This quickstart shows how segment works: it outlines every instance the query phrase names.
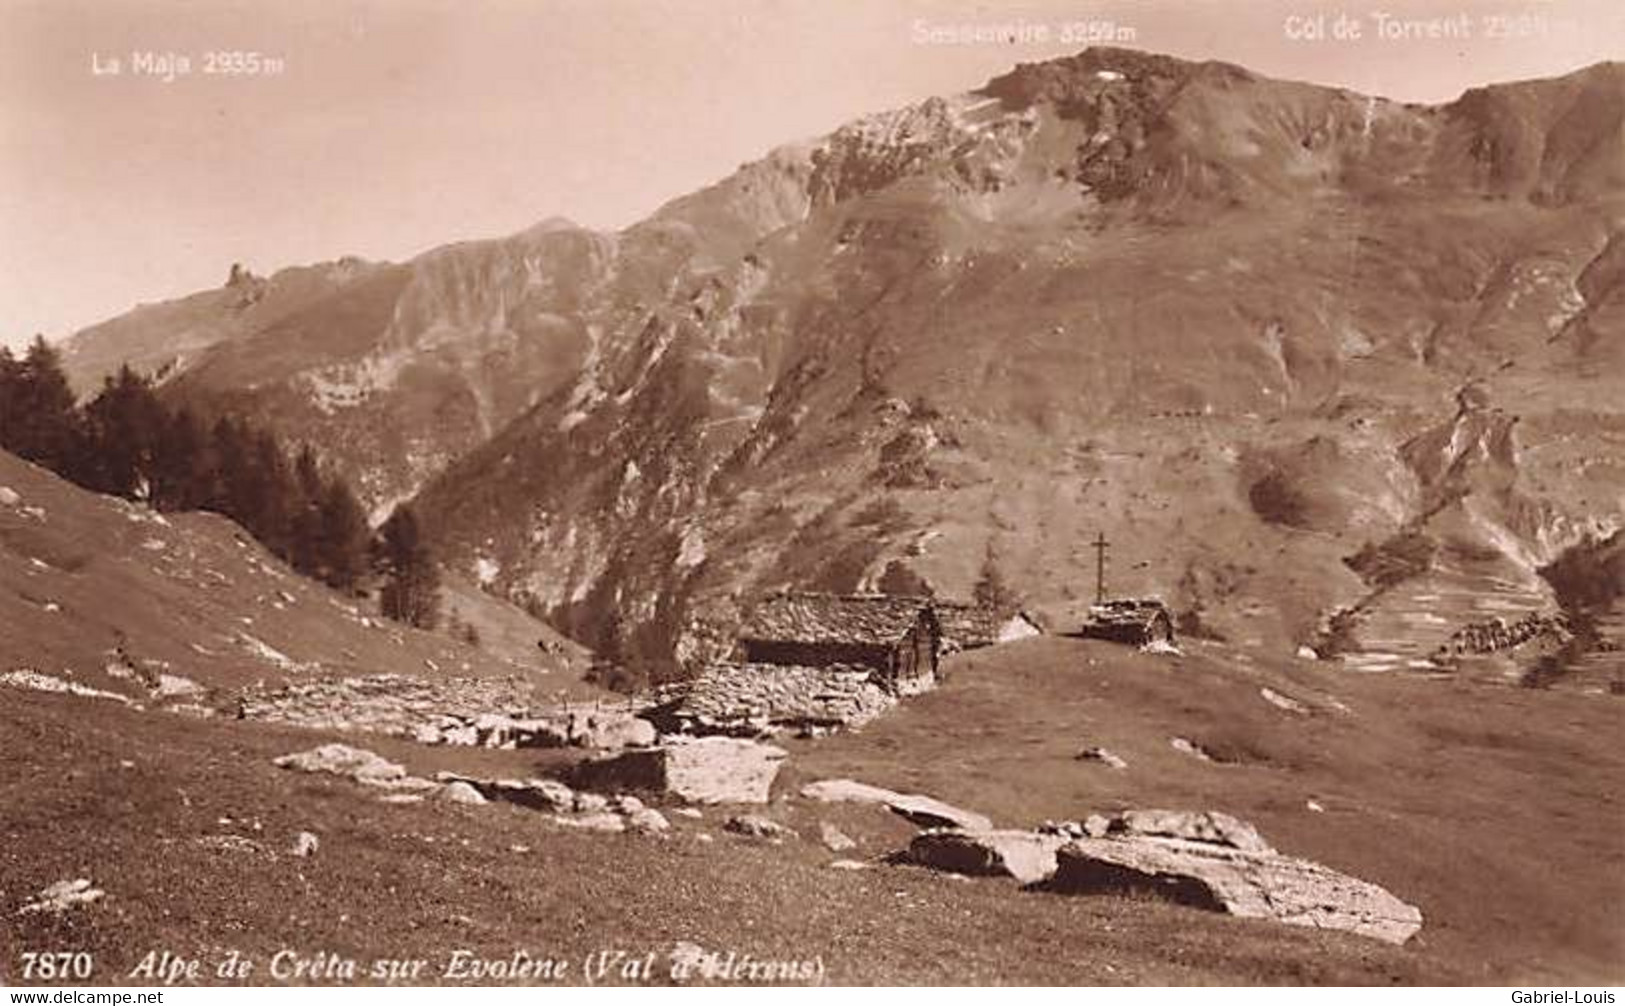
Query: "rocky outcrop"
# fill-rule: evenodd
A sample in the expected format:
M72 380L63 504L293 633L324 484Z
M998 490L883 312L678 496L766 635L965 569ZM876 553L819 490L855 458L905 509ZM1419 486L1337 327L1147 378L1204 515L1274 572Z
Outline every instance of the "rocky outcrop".
M1047 823L1036 831L965 828L930 829L916 836L903 856L907 861L941 871L967 875L1010 876L1027 885L1067 894L1145 893L1208 910L1302 926L1341 930L1397 944L1404 942L1422 926L1421 912L1380 887L1313 862L1280 854L1249 823L1219 812L1132 810L1112 816L1092 815L1084 822Z
M1202 909L1296 925L1341 930L1399 945L1407 940L1423 925L1420 911L1377 886L1312 862L1269 851L1250 851L1217 842L1147 836L1073 839L1056 852L1057 867L1047 886L1054 891L1075 894L1116 893L1148 893Z
M776 746L735 738L709 737L692 739L672 738L653 748L628 751L616 756L587 761L577 766L574 779L580 785L596 790L661 792L693 803L767 803L772 783L788 753Z
M1058 867L1051 883L1054 890L1072 893L1146 892L1205 909L1299 925L1347 931L1397 944L1405 942L1422 926L1421 912L1378 887L1314 863L1277 854L1253 853L1207 843L1168 839L1084 839L1069 843L1057 852Z
M969 831L987 831L993 828L992 822L985 816L958 808L931 797L917 794L905 794L846 779L818 781L804 786L800 792L803 797L822 802L855 802L884 806L920 827L927 828L957 828Z
M1010 876L1024 884L1036 884L1050 879L1057 870L1057 851L1067 842L1063 837L1027 831L994 829L967 831L941 829L922 832L913 839L907 852L908 861L931 868L959 874Z

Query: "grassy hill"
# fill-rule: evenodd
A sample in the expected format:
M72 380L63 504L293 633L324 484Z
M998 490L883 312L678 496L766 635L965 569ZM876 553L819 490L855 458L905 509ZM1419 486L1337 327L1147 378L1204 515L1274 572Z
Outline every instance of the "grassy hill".
M0 452L0 483L18 496L16 505L0 504L0 672L25 668L97 689L145 698L138 680L106 670L109 664L173 673L224 695L255 683L388 673L436 677L518 677L542 689L589 697L598 693L579 681L580 661L569 670L566 653L546 654L535 645L539 637L557 638L513 608L468 588L455 585L449 609L483 629L481 649L382 620L371 600L343 595L293 573L232 522L210 512L162 515L127 501L86 492L8 453ZM518 623L536 627L528 639L519 636Z
M1618 744L1625 709L1618 697L1475 685L1437 678L1341 672L1311 661L1256 661L1228 646L1190 644L1184 658L1149 657L1106 643L1048 637L952 658L946 687L909 703L861 733L793 747L792 776L810 778L847 776L902 790L924 792L991 815L997 824L1024 827L1132 806L1219 809L1253 822L1277 847L1382 885L1423 910L1426 924L1406 953L1478 984L1615 981L1625 977L1625 852L1617 831L1625 805L1625 755ZM1101 746L1129 762L1122 771L1074 758L1081 749ZM1212 757L1206 762L1173 748L1172 738L1189 740ZM1264 689L1305 709L1291 712L1265 698Z
M112 702L7 689L0 705L0 807L0 941L18 949L82 948L96 956L98 981L117 982L153 947L216 961L233 948L262 964L284 947L357 959L421 957L434 981L455 948L502 960L518 950L577 961L602 948L666 957L679 941L769 959L819 959L826 982L1277 983L1533 983L1618 981L1625 969L1620 911L1625 859L1616 834L1625 760L1618 747L1621 706L1617 698L1376 675L1333 674L1309 664L1254 665L1225 648L1202 647L1183 657L1152 657L1103 643L1048 637L950 658L946 684L855 734L786 744L792 756L766 812L803 836L776 847L728 835L720 826L732 809L707 808L698 820L671 813L667 836L589 834L549 824L544 814L509 806L393 805L352 782L276 770L270 759L330 739L364 745L424 776L443 769L493 776L559 772L570 754L453 748L127 709ZM808 803L796 794L804 781L837 775L932 794L1018 827L1122 807L1220 808L1252 821L1280 848L1379 883L1423 909L1426 927L1402 949L1355 937L1229 918L1140 898L1083 898L1018 891L1010 880L955 878L879 862L906 843L912 828L878 808ZM15 915L15 908L52 881L84 876L109 892L97 905L61 916ZM858 849L833 854L816 839L825 821L857 840ZM1100 745L1125 759L1126 770L1075 759L1080 748ZM288 849L301 830L321 838L316 855L296 859ZM1207 753L1206 762L1171 746L1177 736ZM836 858L866 860L867 870L832 870ZM10 954L0 977L19 980Z

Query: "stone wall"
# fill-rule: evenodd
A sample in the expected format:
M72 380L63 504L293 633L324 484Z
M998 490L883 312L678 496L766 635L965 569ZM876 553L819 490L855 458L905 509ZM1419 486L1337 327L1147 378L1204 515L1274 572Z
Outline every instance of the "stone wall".
M647 715L665 730L689 733L753 736L784 730L810 734L832 729L861 726L895 705L897 699L880 685L866 667L813 667L754 664L720 664L709 667L695 679L663 690L655 710Z

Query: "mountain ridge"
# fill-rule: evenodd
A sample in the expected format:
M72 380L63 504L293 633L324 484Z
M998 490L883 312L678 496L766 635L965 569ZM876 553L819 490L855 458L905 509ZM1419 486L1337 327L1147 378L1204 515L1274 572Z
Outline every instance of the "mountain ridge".
M1605 63L1555 79L1476 88L1444 106L1415 106L1130 50L1094 49L998 76L979 89L861 118L811 142L786 145L612 235L553 225L433 250L246 333L234 331L168 380L168 393L273 417L288 437L319 442L382 510L414 493L455 569L500 569L489 583L610 654L637 660L705 659L755 591L781 584L853 589L900 562L948 593L965 593L985 555L1024 571L1028 598L1074 617L1089 563L1054 545L1110 528L1128 561L1112 573L1120 589L1168 595L1192 626L1275 647L1314 640L1328 614L1354 605L1365 589L1341 560L1416 524L1428 490L1401 447L1452 416L1463 387L1525 420L1510 449L1461 461L1502 474L1463 498L1488 501L1442 547L1530 550L1544 563L1625 516L1618 474L1605 462L1619 421L1617 253L1625 190L1625 72Z

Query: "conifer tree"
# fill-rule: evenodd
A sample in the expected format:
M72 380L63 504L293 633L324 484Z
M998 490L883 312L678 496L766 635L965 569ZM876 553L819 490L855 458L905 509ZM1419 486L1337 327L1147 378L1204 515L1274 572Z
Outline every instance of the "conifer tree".
M1002 614L1010 614L1020 607L1020 599L1008 586L1001 573L991 543L986 550L979 578L973 588L973 599L978 606Z
M323 558L321 505L326 488L316 451L308 444L301 446L294 463L294 483L297 496L290 524L291 543L289 561L295 570L307 576L320 577Z
M83 452L77 463L77 479L100 491L129 498L143 495L149 486L153 470L157 443L162 434L166 416L148 381L125 364L116 375L106 379L102 390L85 409Z
M78 416L73 395L61 365L60 353L37 335L24 358L9 365L4 384L4 403L0 405L0 445L25 459L64 473L74 466L78 437Z
M325 481L317 508L320 550L323 570L322 579L337 590L354 590L366 571L369 529L365 511L344 479L334 476ZM432 559L428 559L429 574L435 574ZM436 579L433 587L439 587Z
M439 576L433 556L423 538L414 512L409 505L397 508L380 530L380 564L386 580L381 592L381 609L384 616L422 629L432 629L437 622L439 610Z
M179 511L199 509L207 503L209 490L209 460L202 425L190 409L183 406L162 420L162 432L153 449L151 498L154 506L162 510Z

